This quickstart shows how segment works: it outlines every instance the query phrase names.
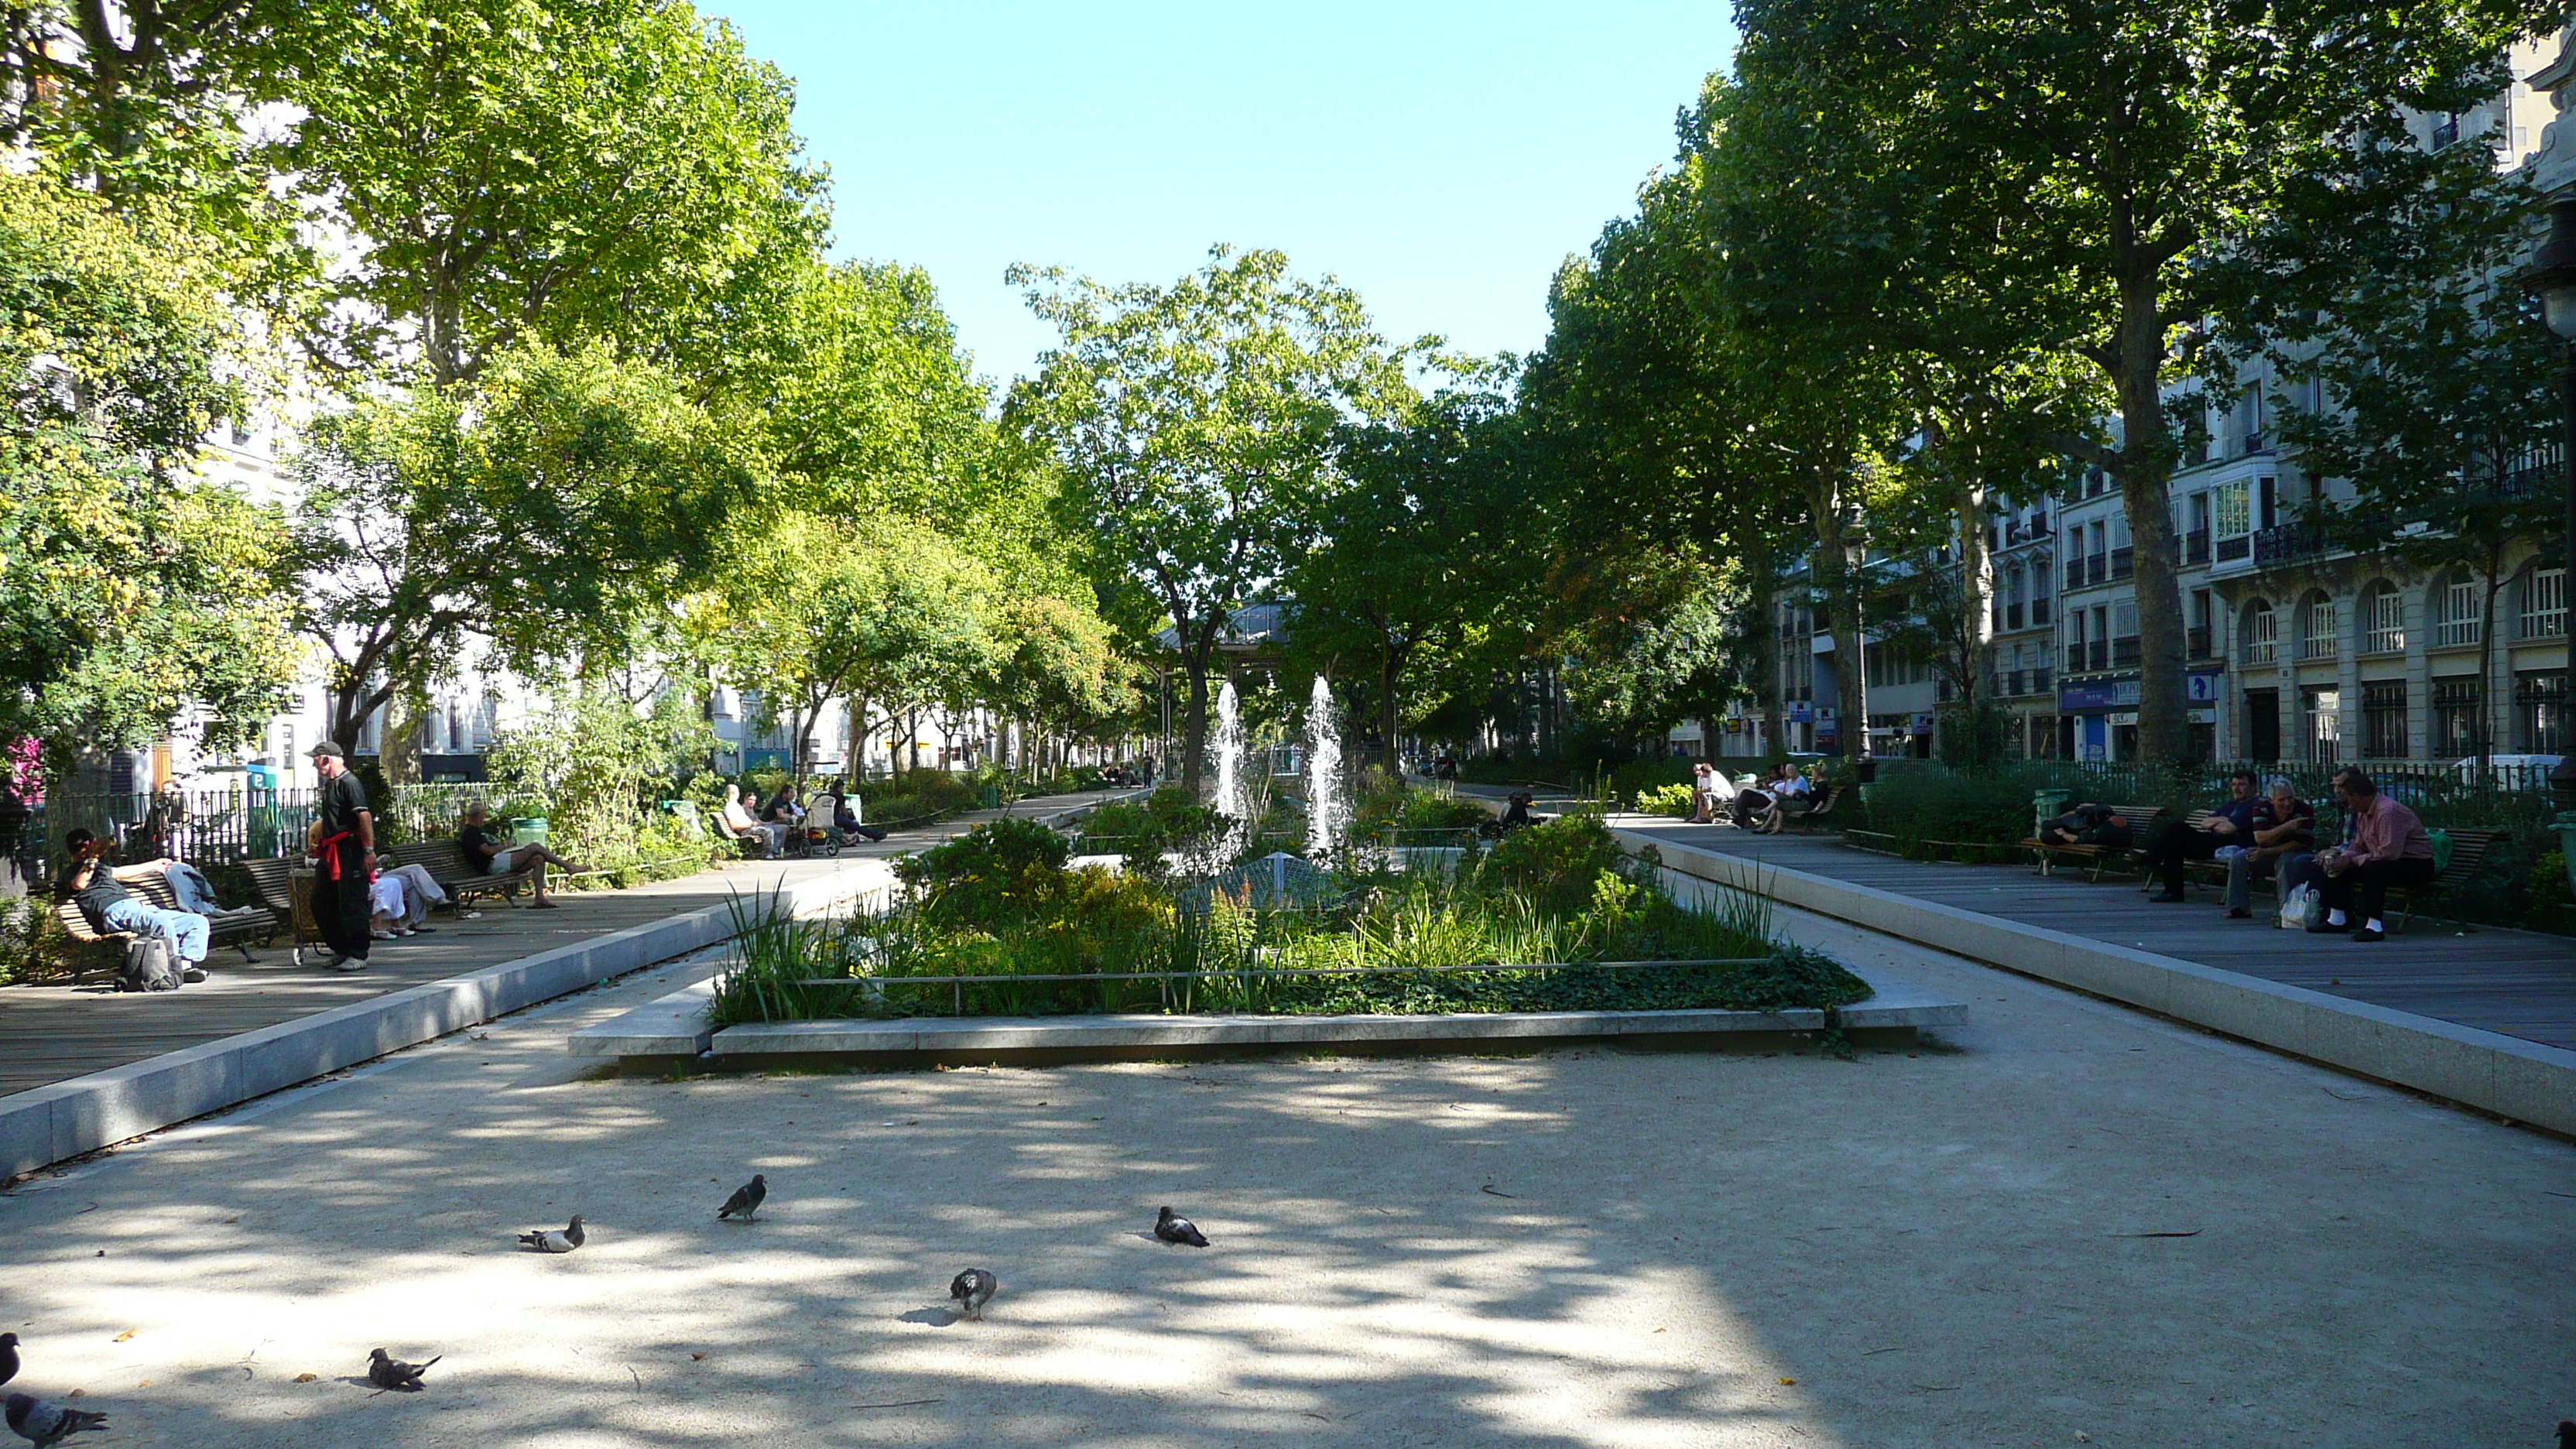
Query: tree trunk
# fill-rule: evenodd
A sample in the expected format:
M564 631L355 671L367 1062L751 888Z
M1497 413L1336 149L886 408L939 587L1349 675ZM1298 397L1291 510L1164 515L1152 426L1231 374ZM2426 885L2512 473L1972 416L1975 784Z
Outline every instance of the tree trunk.
M1982 484L1972 481L1963 486L1956 503L1958 529L1961 539L1960 561L1966 646L1961 690L1962 701L1973 718L1979 684L1992 676L1993 648L1993 563L1986 517L1986 492Z
M2137 254L2136 238L2115 235L2114 247L2130 256L2123 268L2116 382L2123 424L2119 474L2133 554L2133 591L2138 606L2141 661L2138 739L2140 756L2146 763L2170 768L2181 763L2188 750L2183 625L2177 578L2169 487L2168 441L2159 382L2167 350L2159 298L2159 263Z
M1866 681L1857 540L1845 526L1840 489L1831 481L1817 486L1813 512L1819 543L1818 558L1825 566L1825 582L1830 611L1830 630L1836 646L1836 701L1838 748L1848 759L1868 758L1869 746Z
M1187 660L1184 666L1187 683L1187 702L1184 715L1181 786L1195 798L1201 789L1210 702L1206 664L1203 656Z
M1399 716L1397 685L1403 662L1401 654L1391 643L1384 652L1381 669L1381 723L1384 767L1391 778L1401 779L1399 744L1398 740Z
M1764 730L1760 748L1765 756L1782 751L1785 725L1782 694L1776 558L1767 541L1748 550L1746 562L1753 575L1754 613L1747 631L1748 647L1754 654L1754 691ZM1707 743L1712 759L1718 754L1714 740Z

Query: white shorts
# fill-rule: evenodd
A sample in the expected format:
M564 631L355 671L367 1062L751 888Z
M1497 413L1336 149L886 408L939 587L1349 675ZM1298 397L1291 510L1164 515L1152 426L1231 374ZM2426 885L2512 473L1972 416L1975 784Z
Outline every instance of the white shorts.
M512 862L523 847L514 844L504 846L489 858L487 865L487 874L506 875L512 870Z

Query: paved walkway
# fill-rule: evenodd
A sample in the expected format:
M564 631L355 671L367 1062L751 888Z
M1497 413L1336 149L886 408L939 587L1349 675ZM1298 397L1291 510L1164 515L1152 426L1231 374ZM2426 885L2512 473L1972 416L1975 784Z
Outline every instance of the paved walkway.
M284 937L249 964L229 948L210 953L211 979L171 994L120 995L107 983L0 987L0 1094L16 1093L548 951L574 942L725 903L728 899L829 873L853 860L914 850L1006 813L1024 816L1074 809L1128 792L1023 799L1007 811L971 812L937 826L891 835L884 843L846 848L839 859L730 863L692 876L623 890L562 893L560 909L542 912L484 901L481 920L452 920L443 910L432 917L433 934L374 944L366 972L345 975L322 969L310 951L306 967L293 967Z
M2186 904L2152 904L2133 878L2087 882L2080 873L2040 877L2028 866L1914 862L1855 849L1833 836L1750 835L1725 826L1693 826L1657 817L1621 815L1620 828L2021 922L2562 1048L2576 1048L2576 942L2565 937L2489 926L2469 928L2420 915L2384 944L2358 945L2342 936L2283 931L2260 909L2251 921L2226 920L2218 893L2195 886Z
M1792 911L1790 936L1977 1004L1943 1048L1834 1061L1808 1055L1563 1052L1521 1058L1337 1059L682 1079L587 1079L564 1034L676 988L712 965L677 962L32 1180L0 1198L7 1326L26 1341L19 1388L113 1415L101 1444L230 1449L729 1449L733 1446L1237 1449L1987 1449L2178 1449L2182 1446L2541 1446L2576 1403L2576 1148L2255 1048ZM410 1360L445 1354L421 1395L376 1394L358 1374L376 1345ZM581 1212L590 1241L569 1258L517 1253L510 1234ZM970 1264L1004 1282L982 1322L950 1322L945 1285ZM1161 1246L1143 1231L1161 1202L1193 1216L1215 1242L1203 1252ZM713 1222L716 1203L756 1170L771 1188L757 1225Z

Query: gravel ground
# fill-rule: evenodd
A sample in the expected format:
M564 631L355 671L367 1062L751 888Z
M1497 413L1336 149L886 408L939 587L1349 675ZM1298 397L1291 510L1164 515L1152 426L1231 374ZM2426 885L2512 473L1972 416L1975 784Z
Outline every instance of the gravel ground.
M672 966L30 1182L0 1200L0 1322L27 1340L23 1388L112 1413L106 1443L289 1446L1097 1445L1133 1449L1282 1444L1973 1446L2544 1446L2576 1396L2576 1147L1815 918L1789 918L1791 933L1970 1000L1974 1024L1917 1053L1660 1055L1581 1050L1522 1058L1339 1059L671 1081L584 1079L561 1049L564 1032L671 989L704 965ZM375 1394L362 1381L368 1348L444 1358L422 1395ZM991 1267L1005 1286L982 1322L950 1322L944 1286L964 1266ZM514 1252L513 1231L585 1214L590 1245L561 1259ZM758 1224L714 1223L715 1205L754 1170L773 1184ZM1155 1243L1146 1229L1169 1201L1215 1239L1204 1253Z

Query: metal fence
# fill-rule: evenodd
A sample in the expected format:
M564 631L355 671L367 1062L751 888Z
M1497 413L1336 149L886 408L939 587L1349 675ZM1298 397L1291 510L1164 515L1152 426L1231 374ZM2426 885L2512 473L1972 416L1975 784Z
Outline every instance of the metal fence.
M171 856L205 868L300 855L312 820L316 791L308 788L265 789L233 784L218 788L153 792L56 793L24 816L9 854L27 884L41 890L65 861L61 843L76 828L116 841L114 860L123 863ZM483 800L501 817L546 813L543 802L518 791L478 784L417 784L394 786L389 800L375 802L381 841L392 845L452 834L467 804Z

